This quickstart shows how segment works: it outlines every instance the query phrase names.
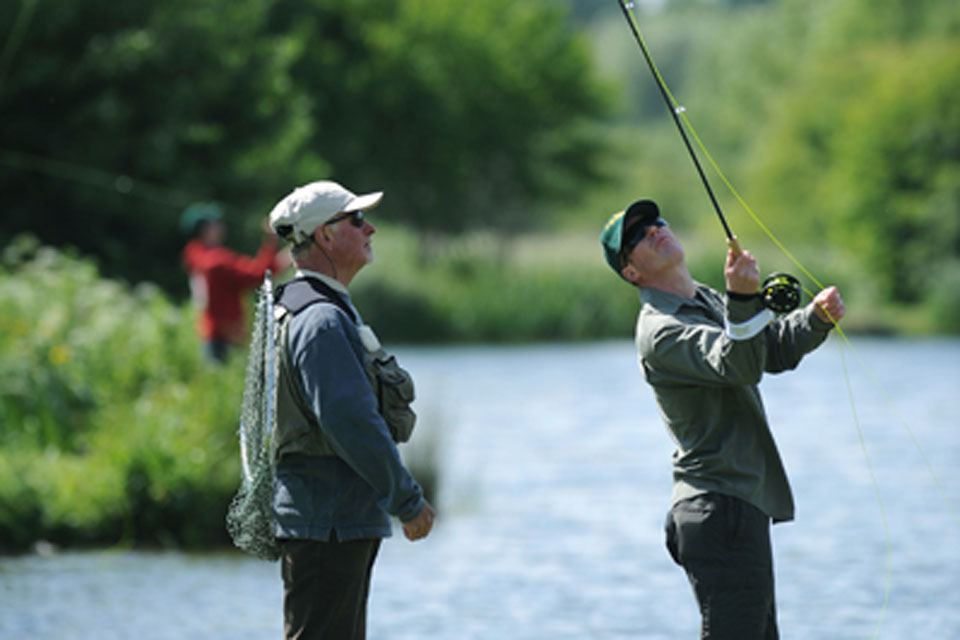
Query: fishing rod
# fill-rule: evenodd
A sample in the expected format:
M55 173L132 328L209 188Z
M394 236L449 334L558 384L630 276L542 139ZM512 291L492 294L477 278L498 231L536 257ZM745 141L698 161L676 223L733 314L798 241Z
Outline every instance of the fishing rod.
M740 256L742 250L725 217L718 201L680 119L680 115L686 109L673 101L664 81L660 74L640 33L631 10L635 3L630 0L618 0L619 5L644 58L683 142L707 193L726 236L728 245L735 256ZM770 275L764 282L761 288L761 295L764 306L778 313L790 312L799 305L801 288L800 282L792 275L778 272Z

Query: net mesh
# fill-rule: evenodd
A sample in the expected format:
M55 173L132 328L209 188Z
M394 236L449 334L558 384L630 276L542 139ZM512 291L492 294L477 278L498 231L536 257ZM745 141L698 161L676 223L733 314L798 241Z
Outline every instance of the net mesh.
M268 273L260 289L254 315L254 322L249 351L238 433L242 467L241 484L228 509L226 521L227 530L236 546L248 553L265 560L277 560L280 554L275 535L275 523L272 506L275 474L275 466L271 448L271 437L275 414L275 362L273 300L272 284Z

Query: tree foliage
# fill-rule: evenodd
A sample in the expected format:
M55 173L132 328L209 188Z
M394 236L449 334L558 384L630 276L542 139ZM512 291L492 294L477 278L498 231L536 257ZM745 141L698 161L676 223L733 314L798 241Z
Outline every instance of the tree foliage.
M422 227L451 231L530 219L534 201L567 195L583 181L595 177L594 161L603 144L590 125L605 110L585 43L573 36L561 13L542 1L453 3L442 0L336 0L155 0L114 5L92 0L17 1L0 9L0 107L6 119L0 149L0 185L8 200L0 226L0 240L29 229L55 245L71 244L98 256L108 273L169 284L182 280L173 267L182 239L176 236L177 216L194 199L220 199L243 236L276 200L301 183L330 176L358 189L388 189L391 215Z
M806 203L800 217L818 219L815 227L859 257L888 296L905 304L923 301L936 287L943 272L956 270L960 256L960 89L954 80L960 72L960 50L952 33L942 31L950 22L940 3L893 3L881 7L867 3L851 3L830 22L832 29L812 53L817 58L806 74L786 91L774 125L764 143L757 177L766 200L785 210L799 202Z
M716 145L754 207L773 230L790 244L814 243L839 249L861 268L860 280L876 288L883 298L905 304L929 303L938 309L940 329L956 330L960 324L948 318L960 308L960 296L945 292L944 283L957 282L960 269L960 89L955 80L960 69L960 7L954 3L850 0L843 2L786 0L736 17L735 27L727 20L726 30L739 33L736 39L715 38L702 45L692 87L698 88L693 103L710 105L698 126Z
M391 3L351 0L332 4L308 0L284 0L275 5L272 27L282 32L296 31L305 45L293 67L294 81L310 95L314 128L308 146L319 150L343 175L367 188L384 187L390 192L391 215L424 230L457 231L479 227L504 228L528 221L535 198L571 195L585 177L593 177L601 140L584 119L602 114L604 103L593 76L586 43L570 34L562 14L545 3L495 0L479 3L454 3L443 0L409 0Z

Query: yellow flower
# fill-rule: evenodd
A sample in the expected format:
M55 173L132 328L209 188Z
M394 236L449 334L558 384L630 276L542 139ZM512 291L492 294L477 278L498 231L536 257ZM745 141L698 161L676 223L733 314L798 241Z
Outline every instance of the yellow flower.
M60 344L50 348L48 355L49 361L56 366L60 366L65 364L71 360L72 356L72 352L69 346Z
M30 332L31 326L29 322L24 318L18 317L13 320L12 327L12 332L15 337L22 337L26 335Z

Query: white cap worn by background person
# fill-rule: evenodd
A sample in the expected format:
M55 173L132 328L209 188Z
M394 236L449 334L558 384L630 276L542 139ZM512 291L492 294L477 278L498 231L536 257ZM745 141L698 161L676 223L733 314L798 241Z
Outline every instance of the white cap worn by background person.
M384 192L375 192L358 196L334 181L317 181L297 188L278 202L269 215L269 224L280 237L295 244L303 242L312 235L315 229L339 213L355 211L370 208L379 204Z

